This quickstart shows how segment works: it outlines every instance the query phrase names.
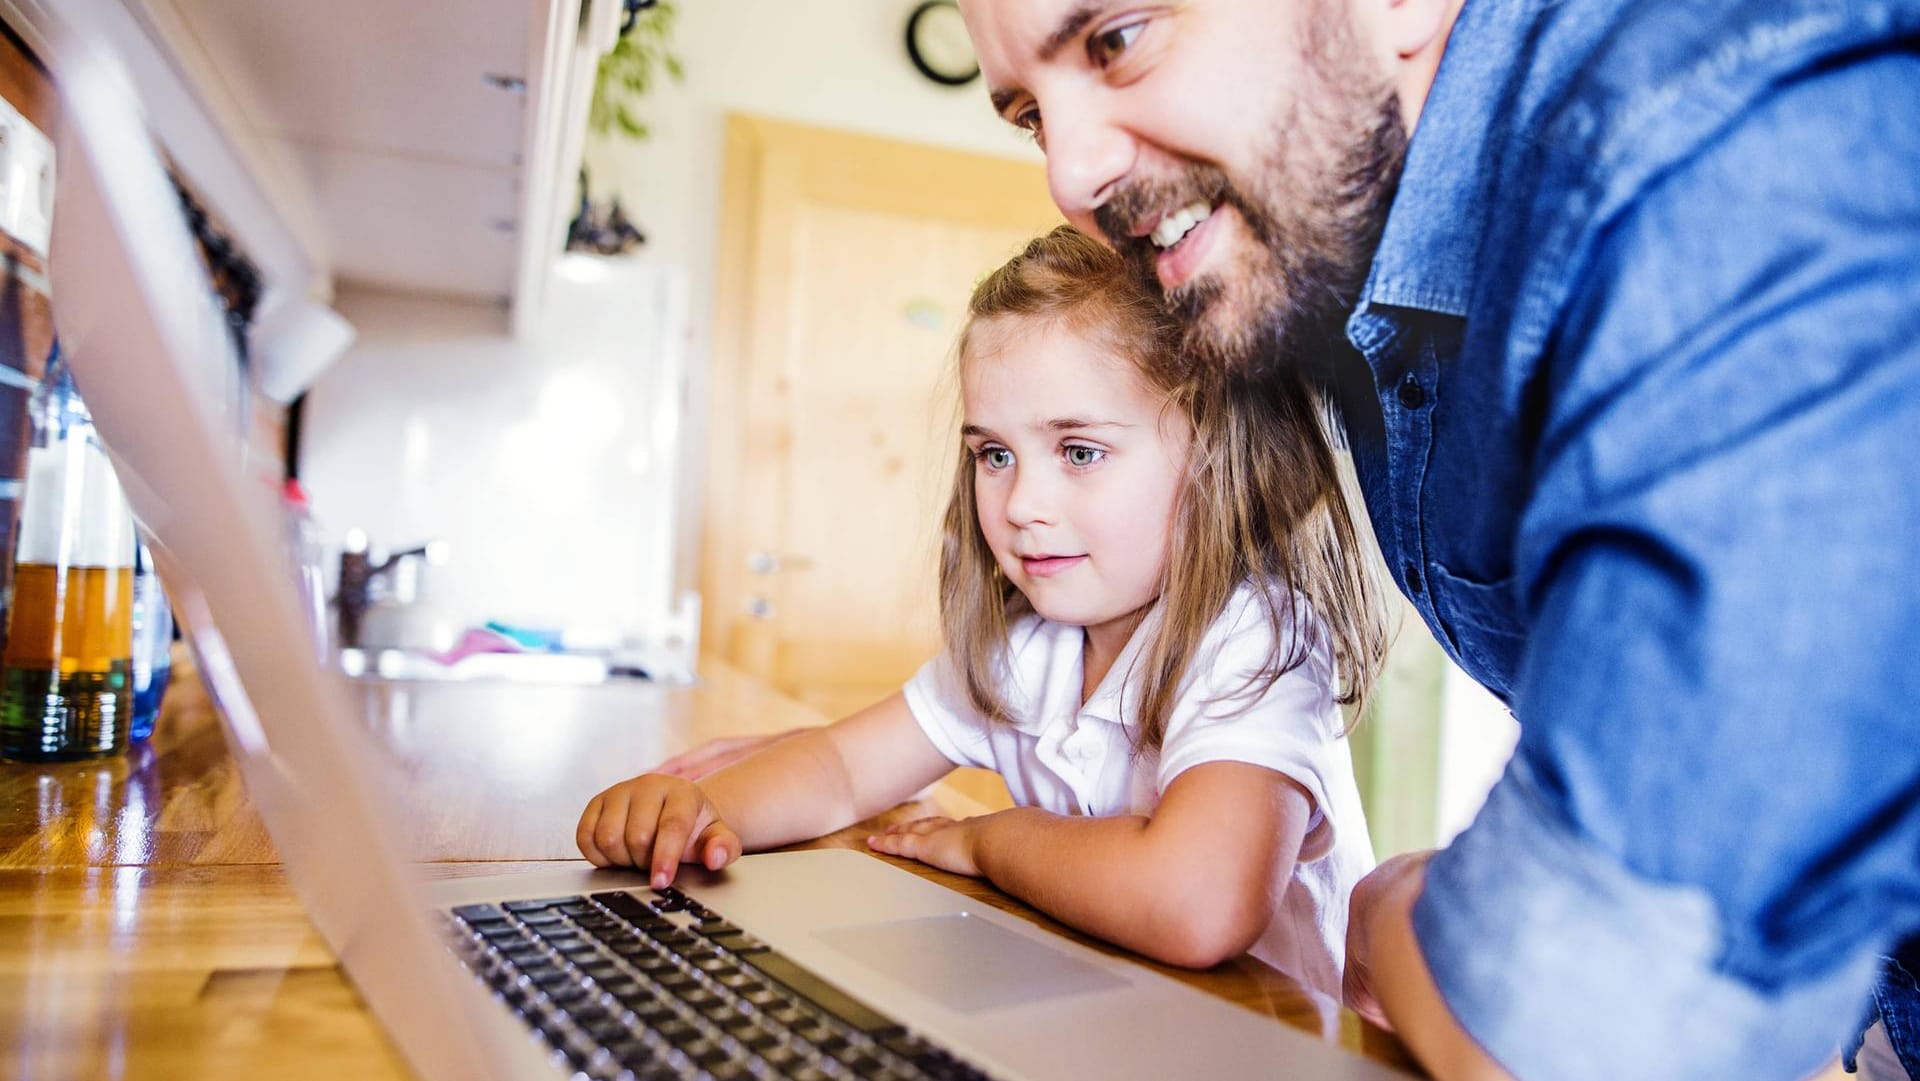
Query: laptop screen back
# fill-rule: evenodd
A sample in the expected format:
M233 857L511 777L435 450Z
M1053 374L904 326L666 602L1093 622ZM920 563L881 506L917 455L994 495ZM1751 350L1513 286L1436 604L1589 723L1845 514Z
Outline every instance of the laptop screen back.
M478 1011L486 1004L438 941L402 855L384 792L396 792L337 675L317 662L297 596L274 487L253 474L233 410L236 358L177 201L141 118L139 95L89 24L114 15L100 0L62 0L70 32L56 41L53 64L65 121L55 152L58 174L50 263L57 331L135 513L148 532L157 567L198 655L247 785L310 916L414 1068L431 1078L487 1078L500 1070Z

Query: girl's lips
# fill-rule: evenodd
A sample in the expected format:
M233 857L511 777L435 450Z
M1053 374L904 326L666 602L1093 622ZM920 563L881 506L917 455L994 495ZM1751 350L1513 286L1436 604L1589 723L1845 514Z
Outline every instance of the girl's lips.
M1022 557L1023 569L1031 576L1044 578L1059 574L1078 564L1086 558L1083 554L1076 556L1052 556L1028 558Z

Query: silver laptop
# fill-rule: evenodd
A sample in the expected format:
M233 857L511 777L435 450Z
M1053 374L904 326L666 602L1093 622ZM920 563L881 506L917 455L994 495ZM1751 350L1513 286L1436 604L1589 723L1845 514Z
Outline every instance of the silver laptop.
M343 678L316 661L295 591L271 488L253 478L232 416L233 351L129 84L110 55L82 40L62 48L57 73L66 102L52 268L62 342L137 513L156 539L156 561L193 640L248 788L316 925L412 1067L425 1079L554 1078L971 1078L1038 1079L1211 1077L1382 1078L1397 1075L1266 1018L1061 938L859 852L824 851L748 856L720 875L689 868L678 891L650 891L641 876L557 863L552 871L429 883L409 866L387 827L400 783L353 712Z

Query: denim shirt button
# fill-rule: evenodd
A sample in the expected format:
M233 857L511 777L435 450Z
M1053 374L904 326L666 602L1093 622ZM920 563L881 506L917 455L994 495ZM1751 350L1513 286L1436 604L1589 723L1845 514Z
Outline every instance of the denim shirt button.
M1400 384L1397 391L1398 400L1403 407L1409 410L1416 410L1425 404L1426 396L1425 390L1413 374L1409 373Z
M1403 573L1407 589L1413 595L1420 595L1423 591L1423 585L1419 570L1415 563L1408 561L1403 566Z

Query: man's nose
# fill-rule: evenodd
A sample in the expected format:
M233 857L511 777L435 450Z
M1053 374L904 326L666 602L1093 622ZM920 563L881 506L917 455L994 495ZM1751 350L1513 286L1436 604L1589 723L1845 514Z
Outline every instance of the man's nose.
M1049 111L1043 108L1043 143L1050 193L1057 206L1072 224L1091 236L1101 236L1093 224L1093 214L1109 197L1133 166L1137 149L1134 139L1124 128L1112 123L1089 104L1070 101Z

